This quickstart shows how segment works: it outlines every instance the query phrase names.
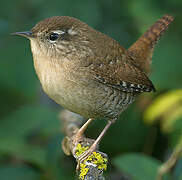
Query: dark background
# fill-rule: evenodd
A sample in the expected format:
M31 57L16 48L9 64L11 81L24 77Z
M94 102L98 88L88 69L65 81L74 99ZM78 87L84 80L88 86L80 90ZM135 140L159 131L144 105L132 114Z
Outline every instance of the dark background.
M64 155L61 148L61 141L64 135L60 133L61 125L58 118L60 107L52 102L43 92L34 71L32 57L28 40L18 37L14 37L9 34L13 32L30 30L38 21L51 16L60 15L66 15L78 18L93 27L105 33L120 42L121 45L127 48L158 19L163 15L167 13L175 16L175 21L171 24L169 29L156 47L153 59L151 79L156 87L157 92L145 94L139 97L135 103L127 111L122 114L120 119L111 128L101 143L100 150L108 154L110 159L106 175L106 179L121 180L124 176L129 177L123 179L146 180L151 180L155 178L157 167L169 157L171 153L181 141L182 123L182 79L182 0L112 0L26 0L5 0L0 2L0 120L0 180L74 180L76 163L73 159ZM97 120L89 128L87 136L95 138L104 126L104 121ZM166 179L182 180L182 160L180 160L171 173L171 178L166 177Z

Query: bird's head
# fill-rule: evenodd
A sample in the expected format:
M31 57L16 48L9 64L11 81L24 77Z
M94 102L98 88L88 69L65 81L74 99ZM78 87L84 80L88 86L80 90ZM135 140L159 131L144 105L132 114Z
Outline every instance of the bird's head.
M58 57L58 58L63 56L64 57L71 54L75 55L84 54L83 52L88 52L87 46L88 48L89 46L89 42L94 38L92 37L94 33L89 33L90 31L93 32L95 31L86 24L75 18L64 16L56 16L54 17L48 18L41 21L34 26L30 31L12 33L15 35L19 35L27 38L30 39L31 43L31 47L33 55L41 56Z

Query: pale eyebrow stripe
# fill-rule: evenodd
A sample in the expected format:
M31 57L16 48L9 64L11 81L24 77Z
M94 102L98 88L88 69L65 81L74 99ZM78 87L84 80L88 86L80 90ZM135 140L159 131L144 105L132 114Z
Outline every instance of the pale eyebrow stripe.
M64 34L66 32L64 31L59 30L55 30L51 32L59 34Z
M76 35L77 33L77 31L72 30L74 29L69 29L68 32L70 35Z

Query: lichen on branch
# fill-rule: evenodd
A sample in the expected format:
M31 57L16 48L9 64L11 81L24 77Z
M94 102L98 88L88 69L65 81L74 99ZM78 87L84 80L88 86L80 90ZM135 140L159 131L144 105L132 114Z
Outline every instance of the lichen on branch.
M85 120L84 118L77 114L71 112L67 110L63 110L60 114L60 118L62 125L62 130L65 135L66 135L62 142L62 148L65 154L68 155L73 155L73 156L79 164L79 170L78 174L80 180L86 180L90 179L97 180L104 180L103 171L107 169L107 165L108 159L107 155L104 153L99 151L98 148L82 162L79 162L79 157L88 150L95 140L94 139L86 138L84 135L81 139L79 143L75 145L73 142L74 138L75 135Z

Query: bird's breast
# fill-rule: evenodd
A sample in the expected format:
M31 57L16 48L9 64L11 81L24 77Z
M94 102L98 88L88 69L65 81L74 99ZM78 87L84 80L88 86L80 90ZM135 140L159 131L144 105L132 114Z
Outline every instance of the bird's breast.
M35 58L34 56L34 64L36 72L42 85L43 89L48 96L56 102L65 108L86 117L95 116L96 103L95 102L97 97L93 94L98 94L103 91L98 91L98 87L95 87L95 84L89 83L88 79L85 77L80 76L79 72L72 70L70 66L69 65L65 63L59 64L55 61L57 60L49 60L44 57Z
M114 89L106 85L102 84L92 81L86 76L80 75L78 71L71 70L67 69L72 67L64 64L57 63L56 60L47 59L42 57L38 59L34 58L34 63L36 71L41 83L44 90L47 95L59 104L65 108L76 113L80 114L86 118L93 117L93 118L97 117L114 118L118 116L129 104L133 102L134 98L131 93L122 92Z

